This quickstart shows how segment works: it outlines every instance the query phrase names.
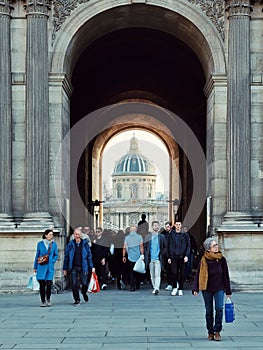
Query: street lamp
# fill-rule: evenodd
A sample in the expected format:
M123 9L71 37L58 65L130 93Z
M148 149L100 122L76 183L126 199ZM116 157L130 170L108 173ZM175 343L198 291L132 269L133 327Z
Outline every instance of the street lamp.
M93 204L95 216L95 220L96 230L98 227L98 220L100 208L100 202L97 198L94 202L93 200Z

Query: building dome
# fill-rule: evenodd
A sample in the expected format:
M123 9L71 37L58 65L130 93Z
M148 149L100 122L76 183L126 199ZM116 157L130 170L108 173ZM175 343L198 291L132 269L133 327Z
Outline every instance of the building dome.
M132 174L136 175L140 174L149 175L156 175L155 168L151 162L146 156L142 155L138 148L138 140L134 135L130 141L130 149L128 153L122 157L116 162L114 170L112 175L132 175Z

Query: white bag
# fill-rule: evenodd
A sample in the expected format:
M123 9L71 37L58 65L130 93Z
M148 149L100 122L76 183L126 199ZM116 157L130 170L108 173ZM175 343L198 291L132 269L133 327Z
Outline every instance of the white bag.
M136 262L133 269L135 271L142 274L146 273L145 264L144 259L143 261L144 257L142 254Z
M39 283L36 277L36 276L35 272L32 276L32 290L35 291L39 291Z

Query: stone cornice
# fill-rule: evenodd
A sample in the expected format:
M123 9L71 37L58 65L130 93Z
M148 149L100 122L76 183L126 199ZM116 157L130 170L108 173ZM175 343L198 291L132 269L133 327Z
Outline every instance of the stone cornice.
M42 15L48 16L49 11L51 7L51 0L27 0L25 5L24 6L26 10L26 14L29 15L39 15L44 16Z

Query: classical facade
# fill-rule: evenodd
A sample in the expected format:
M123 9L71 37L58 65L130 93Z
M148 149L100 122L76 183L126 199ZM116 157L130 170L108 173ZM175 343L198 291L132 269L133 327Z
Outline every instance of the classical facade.
M217 236L230 265L232 283L237 289L262 290L263 272L263 228L262 224L263 162L263 93L262 0L23 0L0 0L0 180L0 290L23 289L31 272L36 244L45 228L53 226L60 256L56 271L56 283L62 282L62 261L69 228L93 222L95 199L102 200L101 157L105 145L115 134L128 129L142 129L157 135L165 143L170 159L169 184L169 217L173 217L173 203L178 204L182 220L191 228L200 243L209 233ZM103 223L103 210L99 211L99 221Z
M145 213L147 220L150 224L154 220L158 220L162 227L169 218L167 198L163 194L162 198L156 198L156 185L157 175L154 164L144 155L139 148L139 141L134 135L130 141L130 148L128 153L123 155L116 163L112 173L112 197L106 200L103 205L103 227L110 228L116 230L120 229L124 230L132 224L137 224L141 218L142 213Z

